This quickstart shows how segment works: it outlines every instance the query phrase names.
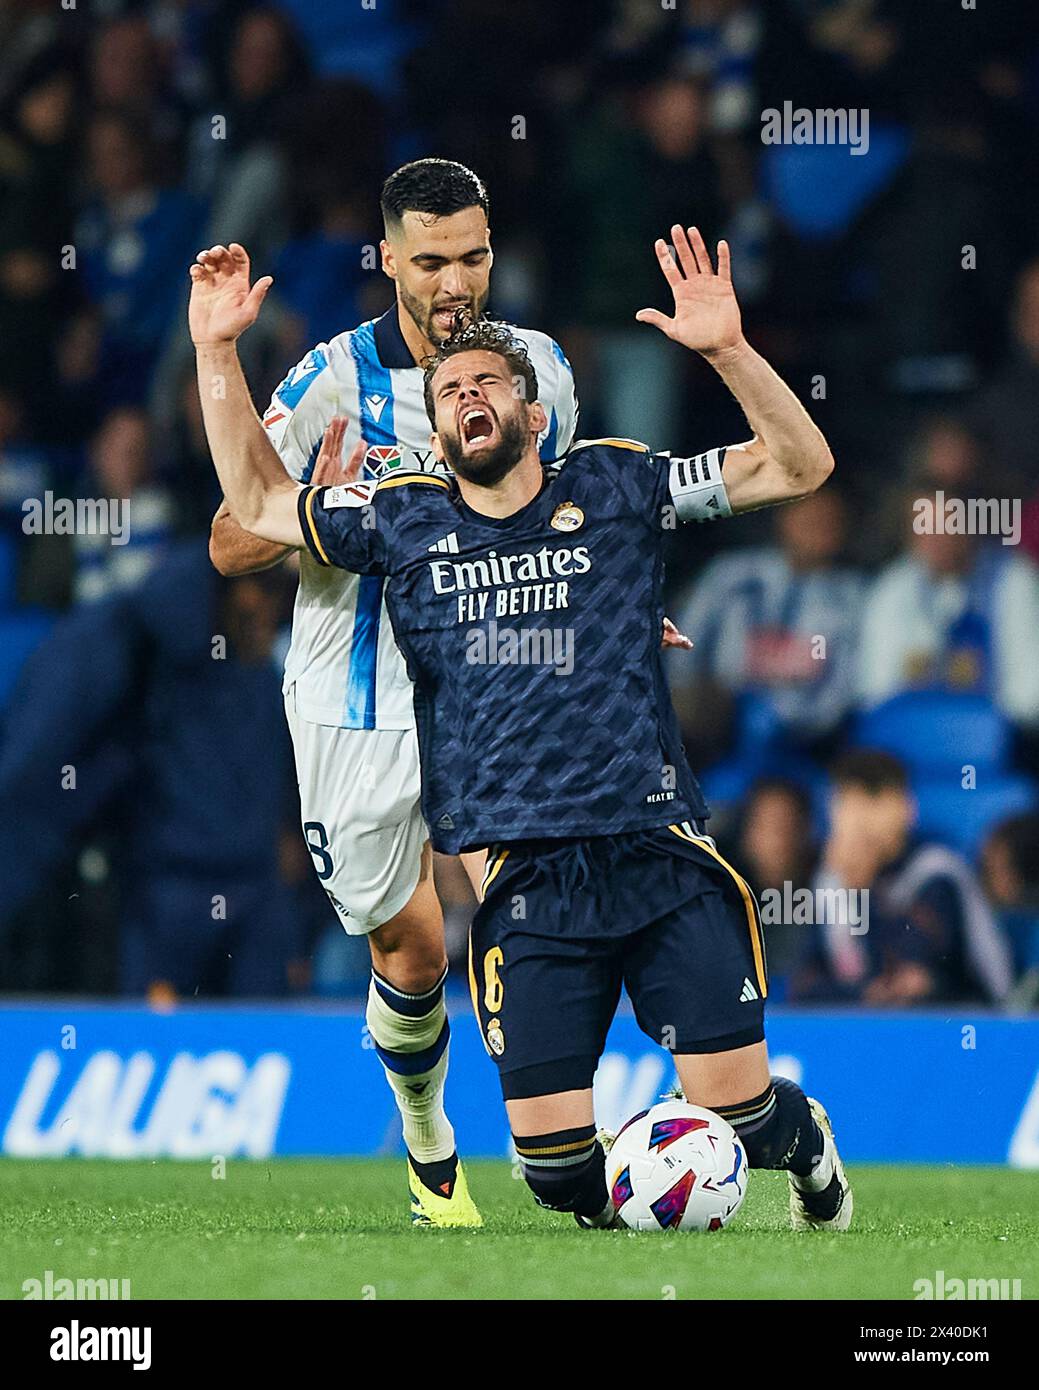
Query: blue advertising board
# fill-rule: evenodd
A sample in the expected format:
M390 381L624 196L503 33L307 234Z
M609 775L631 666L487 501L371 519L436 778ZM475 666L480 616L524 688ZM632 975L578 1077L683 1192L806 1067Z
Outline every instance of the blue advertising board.
M16 1156L184 1157L296 1155L370 1155L400 1151L400 1122L366 1031L361 1006L192 1005L161 1012L141 1005L69 1003L0 1004L0 1151ZM1039 1019L956 1013L874 1014L775 1010L768 1017L773 1069L795 1079L826 1103L839 1130L842 1152L850 1161L1008 1164L1039 1168ZM461 1152L471 1156L507 1156L509 1137L493 1064L485 1052L466 1000L453 1005L449 1105ZM670 1059L622 1012L613 1025L595 1084L597 1121L612 1128L656 1099L675 1077Z

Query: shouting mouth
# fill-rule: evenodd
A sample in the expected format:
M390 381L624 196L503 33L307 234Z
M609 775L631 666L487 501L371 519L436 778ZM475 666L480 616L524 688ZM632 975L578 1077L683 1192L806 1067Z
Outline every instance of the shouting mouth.
M463 441L467 446L478 447L489 440L494 430L494 423L490 416L485 410L478 408L471 408L463 413L461 420L461 434Z

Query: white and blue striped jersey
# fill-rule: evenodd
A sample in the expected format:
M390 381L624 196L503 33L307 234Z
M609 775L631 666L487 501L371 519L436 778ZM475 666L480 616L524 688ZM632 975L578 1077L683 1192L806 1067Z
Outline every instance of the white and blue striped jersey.
M404 342L395 305L385 315L317 346L298 363L276 390L262 420L290 476L304 483L310 480L325 429L334 415L349 420L343 456L347 458L360 437L369 445L362 477L381 477L393 471L450 471L434 457L423 396L423 375ZM306 721L352 729L405 729L414 726L413 689L386 612L382 577L358 575L332 567L320 567L305 550L300 557L300 579L285 670L284 690L295 686L295 709ZM577 406L572 369L554 339L535 330L512 330L525 343L539 380L539 398L549 422L538 443L542 459L548 463L564 455L575 437Z

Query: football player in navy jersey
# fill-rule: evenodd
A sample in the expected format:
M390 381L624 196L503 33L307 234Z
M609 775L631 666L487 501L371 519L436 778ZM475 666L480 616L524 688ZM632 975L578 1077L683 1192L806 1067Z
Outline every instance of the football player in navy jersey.
M715 268L699 231L676 226L655 251L676 303L672 317L648 308L636 317L702 356L728 385L754 431L748 442L686 459L655 454L633 440L578 443L561 463L544 468L535 448L544 421L534 368L507 328L485 322L462 324L426 365L426 400L436 452L452 466L453 479L425 473L328 488L303 487L288 480L273 450L243 449L242 436L261 430L243 381L229 379L224 399L203 399L210 445L229 506L241 526L274 542L306 547L317 563L385 576L388 609L415 688L425 814L434 847L449 853L491 844L481 906L472 925L472 996L487 1048L497 1064L516 1146L535 1199L590 1226L611 1225L615 1215L593 1122L592 1080L623 983L642 1029L671 1052L685 1096L728 1118L744 1142L750 1165L788 1171L793 1227L846 1230L852 1215L851 1195L825 1110L788 1080L770 1076L762 1019L767 977L759 919L751 891L703 830L708 811L684 757L660 662L664 533L674 521L703 521L801 497L822 485L834 465L825 440L791 391L744 339L724 241ZM203 264L191 269L197 287L213 272Z
M320 566L303 553L282 691L297 771L302 829L317 875L345 932L367 938L373 966L366 1013L368 1033L401 1115L412 1219L419 1226L455 1227L479 1225L445 1104L451 1037L444 999L447 964L442 913L435 889L428 832L422 814L413 691L384 606L384 580ZM451 330L457 308L479 317L490 293L492 256L488 192L475 172L453 161L426 157L398 167L383 184L381 266L397 294L388 312L313 346L277 387L263 416L266 434L290 476L303 483L345 482L342 457L369 479L418 470L444 471L431 448L420 363ZM202 288L218 288L204 301L192 295L192 333L213 389L223 375L221 359L256 312L270 276L251 286L246 248L234 243L202 253L211 273ZM537 369L547 421L538 452L546 462L560 458L573 442L578 410L573 375L561 346L540 330L517 328ZM277 562L289 552L239 528L223 504L214 519L209 554L223 575L246 574ZM462 861L477 892L486 861L482 851Z

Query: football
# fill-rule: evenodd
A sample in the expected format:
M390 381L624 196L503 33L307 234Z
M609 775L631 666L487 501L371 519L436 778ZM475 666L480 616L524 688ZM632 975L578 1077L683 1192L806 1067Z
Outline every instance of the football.
M726 1225L740 1209L746 1194L748 1171L745 1151L733 1128L714 1112L681 1100L668 1100L634 1116L623 1125L607 1157L606 1180L621 1223L634 1231L717 1231Z

